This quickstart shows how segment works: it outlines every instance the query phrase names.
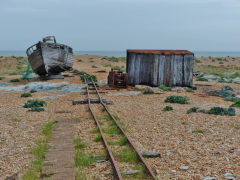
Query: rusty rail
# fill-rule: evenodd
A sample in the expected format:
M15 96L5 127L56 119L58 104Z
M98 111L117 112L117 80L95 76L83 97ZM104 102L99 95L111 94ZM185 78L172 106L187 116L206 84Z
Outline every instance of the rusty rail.
M121 132L127 139L129 144L136 152L139 158L142 162L146 168L146 170L151 178L154 179L155 179L155 176L152 170L148 164L146 162L139 151L136 149L134 145L130 139L120 126L116 120L112 115L106 106L103 102L98 90L94 81L91 79L96 91L100 102L101 104L104 108L108 114L117 126Z
M100 132L103 142L104 145L107 150L107 152L108 152L111 163L115 172L116 177L118 180L122 180L122 177L118 166L116 162L108 145L103 133L98 121L94 113L93 112L91 105L89 92L88 85L87 83L87 88L88 102L88 106L91 113Z

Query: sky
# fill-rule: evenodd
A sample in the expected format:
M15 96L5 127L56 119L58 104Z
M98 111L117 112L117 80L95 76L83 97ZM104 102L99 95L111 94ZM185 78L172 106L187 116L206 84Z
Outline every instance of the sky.
M57 42L69 45L76 51L120 51L128 49L186 49L196 51L240 51L240 0L0 0L0 50L25 50L31 45L36 43L46 36L51 35L56 35Z

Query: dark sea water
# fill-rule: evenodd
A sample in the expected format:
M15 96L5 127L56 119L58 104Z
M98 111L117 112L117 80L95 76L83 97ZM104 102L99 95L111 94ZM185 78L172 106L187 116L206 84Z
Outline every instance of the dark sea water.
M196 57L210 57L208 56L215 57L228 57L226 56L235 57L240 57L240 51L238 52L233 52L215 51L193 51ZM109 56L122 57L126 57L126 51L74 51L74 54L83 54L96 55ZM26 55L25 51L1 51L0 49L0 56L26 56Z

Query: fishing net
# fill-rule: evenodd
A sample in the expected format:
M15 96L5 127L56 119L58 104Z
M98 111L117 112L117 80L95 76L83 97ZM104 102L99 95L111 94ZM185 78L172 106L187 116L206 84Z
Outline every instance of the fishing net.
M32 72L33 73L32 69L29 63L28 62L27 68L24 75L23 75L22 79L30 79L31 77Z

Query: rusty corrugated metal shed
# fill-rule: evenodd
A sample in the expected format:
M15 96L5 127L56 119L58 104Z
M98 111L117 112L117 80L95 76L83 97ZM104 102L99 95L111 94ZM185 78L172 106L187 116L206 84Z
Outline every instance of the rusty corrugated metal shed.
M187 50L140 50L130 49L126 51L130 53L146 54L152 54L167 55L184 55L186 54L193 55L193 53Z

